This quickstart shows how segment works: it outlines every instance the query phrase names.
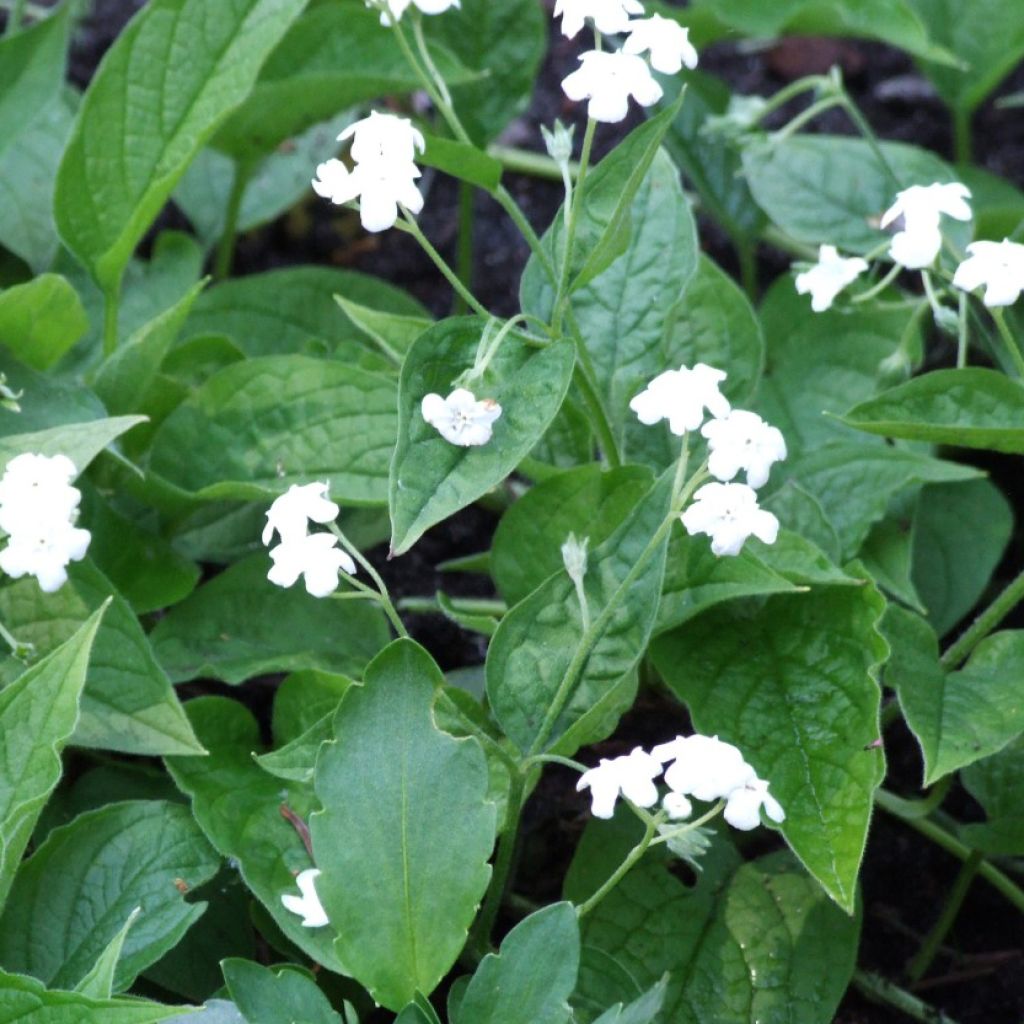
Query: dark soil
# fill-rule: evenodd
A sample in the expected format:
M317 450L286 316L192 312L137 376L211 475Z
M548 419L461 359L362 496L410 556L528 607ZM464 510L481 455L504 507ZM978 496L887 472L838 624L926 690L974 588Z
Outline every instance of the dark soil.
M702 53L702 69L722 76L735 91L769 96L791 80L839 63L858 104L883 138L911 142L951 156L950 122L941 104L905 54L877 44L804 39L758 49L723 42ZM1024 921L985 881L977 879L943 950L917 994L962 1024L1017 1024L1024 1015ZM900 983L903 966L935 920L960 864L900 822L880 814L874 823L863 873L864 934L859 965ZM296 212L240 240L235 271L253 273L281 266L309 263L359 268L404 287L440 316L450 312L450 292L412 240L397 232L365 237L352 215L311 200ZM555 768L545 777L527 811L519 887L531 899L554 900L585 817L568 775ZM488 549L497 516L472 508L427 535L411 554L387 564L382 550L371 553L398 595L431 595L440 588L454 594L489 594L485 578L436 572L439 561ZM473 287L485 305L503 316L517 311L517 283L529 252L496 204L479 194L474 203L478 274ZM537 93L527 113L509 129L505 142L540 149L539 125L558 118L580 124L579 110L564 101L558 82L574 64L578 46L554 34ZM1024 187L1024 122L1019 111L999 111L989 100L977 117L976 158L982 166ZM96 0L75 36L70 77L85 86L103 53L144 0ZM683 727L679 705L649 690L598 754L624 752L636 743L663 739L667 730ZM481 662L485 642L437 616L416 616L409 627L447 669ZM421 224L439 249L453 261L457 230L457 189L449 179L434 178ZM560 185L510 174L505 182L538 231L550 223L561 201ZM892 789L916 793L921 767L912 736L899 724L885 736ZM835 1018L841 1024L888 1024L909 1019L891 1008L874 1005L852 988ZM1018 508L1024 508L1024 485L1017 462L993 457L986 464ZM733 254L720 230L702 218L701 235L705 249L727 269L736 270ZM759 268L763 287L788 267L789 259L762 246ZM599 151L606 151L640 120L636 113L624 125L599 133ZM849 134L851 126L839 112L816 121L815 130ZM964 819L979 814L965 793L954 792L947 806ZM1024 552L1018 543L999 572L1004 582L1022 563ZM1024 89L1024 68L1019 68L998 91L1003 94ZM270 700L266 687L254 687L252 696L262 712Z

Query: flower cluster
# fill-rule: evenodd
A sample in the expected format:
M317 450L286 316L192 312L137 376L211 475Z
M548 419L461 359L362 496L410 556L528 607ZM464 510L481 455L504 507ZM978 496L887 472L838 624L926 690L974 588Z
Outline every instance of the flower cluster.
M698 54L689 40L688 30L670 18L659 15L631 19L630 15L643 15L645 10L640 0L556 0L554 15L562 18L562 33L574 39L589 18L597 31L606 35L629 33L621 49L609 51L594 49L580 55L581 67L566 77L562 83L563 91L573 101L589 100L588 115L597 122L616 123L626 118L630 96L642 106L651 106L662 98L663 90L652 74L651 68L665 74L677 74L685 66L693 70L698 64Z
M262 535L263 544L270 547L276 531L281 542L269 552L274 564L268 573L268 579L280 587L292 587L302 575L308 593L315 597L326 597L335 591L339 583L339 572L355 575L357 567L351 556L337 546L337 538L328 532L309 532L309 522L324 524L334 522L339 512L339 506L327 498L328 483L317 482L301 486L295 485L275 500L266 514L267 522Z
M493 399L477 400L472 392L464 388L456 388L445 398L433 392L424 397L421 404L421 412L424 420L436 429L447 442L460 447L478 447L486 444L491 440L494 422L502 415L502 407Z
M727 374L700 362L692 368L683 367L660 374L629 402L642 424L652 425L666 419L671 432L678 436L699 430L709 446L708 472L720 482L706 484L695 493L693 504L682 513L681 521L690 535L705 534L712 538L711 549L717 556L737 555L751 534L769 545L776 541L779 527L776 517L758 505L756 490L767 482L772 464L785 459L788 453L782 433L752 412L733 408L719 389ZM732 482L743 471L746 483ZM706 411L714 418L705 423Z
M358 199L361 223L368 232L379 232L393 227L399 216L399 206L415 214L422 210L424 200L415 182L422 175L415 163L415 154L425 150L425 138L407 119L374 111L367 117L346 128L338 137L341 142L352 140L350 151L353 167L352 171L340 160L332 159L320 164L312 184L317 194L339 206Z
M577 790L590 789L592 814L610 820L620 795L640 808L650 808L659 802L659 790L654 781L661 775L669 790L662 800L662 806L669 819L680 820L689 817L693 810L690 798L705 802L725 801L724 818L734 828L749 831L761 824L761 807L772 821L780 823L786 818L783 808L768 792L768 782L759 778L736 747L717 738L697 734L687 737L678 736L671 742L654 747L650 753L637 746L628 755L601 760L598 766L583 773L577 784Z
M933 265L942 250L941 221L944 216L963 222L971 219L970 190L961 182L912 186L897 193L895 200L881 217L880 227L897 226L887 253L896 266L911 270L925 270ZM990 307L1008 306L1017 301L1024 288L1024 245L1005 239L1001 242L979 241L967 245L968 256L959 265L951 281L955 287L968 291L984 288L983 302ZM840 292L868 269L867 261L859 257L843 258L834 246L821 245L817 263L796 276L796 289L801 294L810 294L814 312L829 310Z
M69 562L84 559L91 539L89 531L75 527L81 494L72 484L77 474L75 464L65 455L48 456L40 454L24 453L9 461L0 482L0 528L9 536L8 544L0 554L0 569L11 577L35 576L42 590L52 594L67 581L66 568Z
M320 869L312 868L300 872L295 879L301 895L282 894L281 902L288 911L302 916L302 926L312 928L323 927L330 923L316 891L315 881L321 874Z

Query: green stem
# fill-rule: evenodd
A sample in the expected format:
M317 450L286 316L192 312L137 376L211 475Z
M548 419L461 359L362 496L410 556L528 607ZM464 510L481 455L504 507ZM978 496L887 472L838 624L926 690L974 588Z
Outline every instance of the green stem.
M958 344L956 365L959 370L967 366L969 348L968 323L968 294L962 291L959 297L958 316Z
M854 985L870 1000L890 1006L923 1024L957 1024L953 1020L914 995L875 973L857 969L853 979Z
M507 613L508 607L504 601L494 599L453 597L449 599L453 608L457 611L469 615L482 615L500 617ZM397 605L399 610L414 613L436 613L442 611L436 598L426 597L406 597L398 600Z
M372 565L336 524L331 522L329 529L364 570L376 586L382 608L395 629L398 637L408 637L408 633L390 598L388 589L382 578ZM373 592L364 584L349 575L345 574L350 583L359 590Z
M14 0L9 10L7 23L5 31L5 36L11 36L18 31L25 17L26 11L26 0Z
M425 236L414 219L407 211L403 209L404 222L409 233L413 235L455 291L466 303L469 308L482 317L490 318L491 314L468 290L458 276Z
M487 149L488 154L499 161L507 171L562 183L563 177L560 165L548 155L529 150L492 144ZM570 162L569 167L570 176L575 179L579 172L579 163Z
M616 468L622 465L622 460L611 424L599 394L582 361L578 358L574 376L577 385L590 415L591 424L595 431L605 459L611 468ZM576 346L578 357L583 347L582 341L577 339Z
M652 841L651 846L666 844L677 837L700 827L723 811L726 805L724 800L719 800L709 811L693 821L682 823L676 827L672 827L670 831L662 833Z
M218 244L213 273L215 280L223 280L230 275L233 261L240 211L245 192L251 176L251 169L248 163L237 162L234 167L233 181L225 217L225 224Z
M1011 582L975 620L956 642L950 646L942 656L941 661L944 667L952 669L960 665L981 641L985 639L1024 598L1024 571Z
M657 819L649 817L646 822L644 836L630 852L622 863L596 892L591 895L586 901L577 907L577 916L581 918L590 912L611 892L642 857L649 847L656 831Z
M901 182L881 147L878 137L856 104L845 90L841 89L841 105L871 149L879 163L885 171L897 191L901 188Z
M474 262L474 233L473 186L461 180L459 186L459 225L457 259L458 274L467 291L472 291ZM462 315L468 306L462 296L458 294L454 308L455 315Z
M120 287L119 283L111 287L104 288L103 292L104 300L104 318L103 351L105 358L109 358L117 349L119 337L119 323Z
M828 95L816 101L786 124L783 128L773 133L770 137L773 144L780 144L796 133L808 123L826 111L842 104L842 97L835 95Z
M832 80L824 76L815 75L796 80L778 91L767 99L755 117L751 121L751 126L759 124L766 118L791 100L807 92L832 87Z
M742 237L733 240L739 263L741 283L750 301L756 303L759 291L759 281L756 254L756 244L753 239Z
M586 765L572 759L552 754L539 754L525 759L522 766L524 770L535 764L540 764L549 763L556 764L573 769L582 774L588 770Z
M972 162L973 141L972 136L973 111L955 107L953 111L954 150L955 161L959 165L966 165Z
M460 722L467 732L474 736L484 748L491 751L508 769L511 775L519 774L520 768L518 761L496 740L463 713L460 707L451 698L443 687L438 692L436 704L443 705L448 712Z
M860 304L871 300L886 290L900 274L903 269L899 264L894 264L886 274L874 285L863 292L853 295L850 300L852 304Z
M517 226L533 253L540 262L552 285L557 286L557 274L550 256L544 248L540 239L513 197L502 184L498 187L493 196Z
M906 971L910 980L916 984L926 974L955 920L983 861L982 853L973 849L965 862L963 863L937 922L925 939L915 956L908 962Z
M989 311L1009 352L1019 375L1024 378L1024 357L1007 323L1002 309L992 307Z
M879 808L896 817L952 855L963 861L968 860L973 850L947 831L930 820L910 815L902 808L900 798L880 788L875 794L875 802ZM1020 911L1024 914L1024 890L1019 887L1004 873L988 861L983 861L978 867L978 874L987 881Z
M0 636L7 644L10 647L12 655L18 660L27 662L35 652L35 648L33 644L20 641L10 632L2 622L0 622Z

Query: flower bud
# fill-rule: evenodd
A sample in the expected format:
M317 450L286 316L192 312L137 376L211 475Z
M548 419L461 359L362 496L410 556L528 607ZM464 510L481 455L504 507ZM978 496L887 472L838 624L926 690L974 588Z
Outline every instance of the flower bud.
M589 538L577 539L575 535L571 532L561 548L562 557L565 568L570 578L577 586L581 584L587 572L588 566L588 552Z

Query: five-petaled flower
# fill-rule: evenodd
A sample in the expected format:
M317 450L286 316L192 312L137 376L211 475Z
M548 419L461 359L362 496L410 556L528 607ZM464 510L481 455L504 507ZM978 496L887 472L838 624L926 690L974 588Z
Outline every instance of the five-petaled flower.
M986 290L982 299L987 307L1009 306L1016 302L1024 288L1024 245L1005 239L1001 242L979 241L967 246L968 257L957 268L953 280L955 286L968 292L984 286Z
M630 33L623 46L624 53L638 55L649 53L650 62L655 71L670 75L679 73L684 66L691 70L697 68L699 56L689 39L689 30L672 19L656 14L649 17L630 21L629 26Z
M787 457L786 445L782 433L753 412L734 409L724 417L711 420L702 427L701 433L707 439L709 448L708 469L715 478L724 482L732 481L741 470L745 472L747 486L757 489L767 482L772 464Z
M30 575L35 576L42 590L48 593L58 590L67 580L67 564L84 558L91 539L89 531L76 527L81 492L70 484L77 472L74 463L64 455L49 456L25 452L8 462L0 482L0 527L9 537L7 546L0 553L0 570L14 578Z
M613 818L616 803L620 793L637 806L646 808L658 803L658 791L653 780L662 773L662 763L640 747L636 747L629 754L611 759L601 759L599 765L583 773L577 783L577 792L589 788L592 802L591 810L594 816L606 819Z
M446 441L461 447L475 447L487 444L492 436L494 422L502 415L502 407L493 399L478 400L472 392L464 388L457 388L445 398L435 393L431 393L422 398L421 411L423 419L437 430Z
M863 258L857 257L844 258L840 256L836 248L830 245L820 245L818 262L807 270L797 275L795 283L798 294L811 294L811 307L814 312L823 312L830 309L837 295L860 275L868 270L868 264Z
M728 797L734 790L757 778L754 769L746 762L739 748L713 737L696 734L686 737L678 736L670 742L653 747L652 754L661 764L672 762L665 771L665 781L673 792L707 802L711 802Z
M580 55L581 66L562 81L563 90L568 98L577 102L588 99L588 114L593 120L608 123L616 123L623 120L628 112L628 102L631 95L641 106L648 107L661 100L663 89L654 78L648 65L641 57L621 51L604 51L592 50Z
M299 873L295 881L302 895L281 894L281 902L288 911L302 916L302 926L312 928L323 927L330 923L316 891L315 881L321 874L320 869L310 868Z
M720 391L720 385L726 378L726 373L699 362L691 369L684 366L677 370L666 371L654 378L645 389L630 401L630 407L644 425L653 425L664 419L668 421L671 432L678 436L699 429L704 421L706 409L715 417L725 417L730 411L730 404Z
M768 793L768 782L756 777L734 790L728 795L723 817L728 823L739 830L748 831L758 827L761 823L760 811L763 806L768 817L777 824L785 821L785 812L777 800Z
M747 538L753 535L767 544L773 544L777 539L779 523L775 516L758 505L756 491L748 485L737 483L716 483L705 484L695 493L693 502L681 515L682 524L690 535L705 534L711 537L711 551L718 556L734 556L739 554Z
M284 540L269 552L273 565L268 574L268 579L277 585L286 588L293 586L303 576L306 591L312 596L320 598L327 597L337 589L341 571L353 576L357 570L354 560L347 552L337 547L337 539L329 533L320 532Z
M629 29L629 16L644 14L644 6L637 0L556 0L553 16L562 18L561 30L566 37L574 38L584 26L585 20L590 19L597 31L607 35L622 33Z
M315 482L304 485L292 485L286 493L275 499L266 515L267 522L262 535L263 545L270 545L275 530L283 541L305 536L310 522L325 524L335 521L339 513L339 506L328 498L328 482Z
M890 256L897 263L908 269L922 269L931 266L941 250L942 240L940 225L942 214L960 221L968 221L973 217L967 200L972 196L970 190L963 183L953 182L910 187L897 193L895 202L882 216L880 225L883 229L902 217L902 228L893 236L890 248Z

